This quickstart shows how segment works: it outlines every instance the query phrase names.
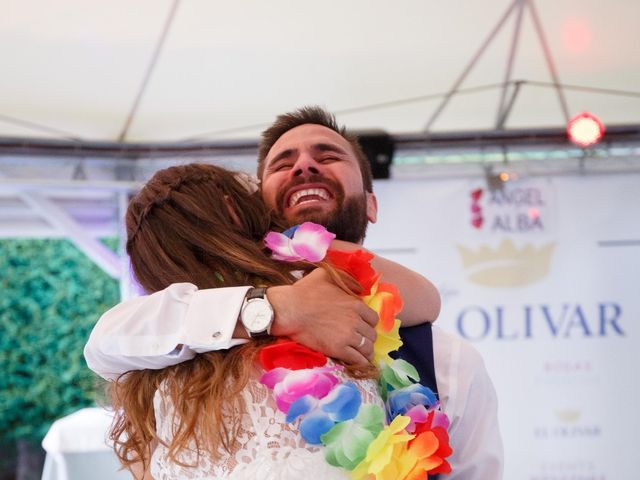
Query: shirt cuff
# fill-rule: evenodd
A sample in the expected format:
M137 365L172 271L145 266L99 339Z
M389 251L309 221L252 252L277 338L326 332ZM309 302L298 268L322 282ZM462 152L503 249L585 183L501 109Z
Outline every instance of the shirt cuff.
M207 289L195 291L185 318L182 343L190 349L200 353L213 350L226 349L246 342L246 339L233 339L233 335L245 296L250 287L245 286L241 287L229 287L222 289Z

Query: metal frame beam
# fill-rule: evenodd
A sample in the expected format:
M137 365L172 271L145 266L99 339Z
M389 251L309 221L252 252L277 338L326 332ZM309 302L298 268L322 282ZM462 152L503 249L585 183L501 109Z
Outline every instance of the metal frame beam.
M88 235L84 229L71 217L61 208L53 202L37 192L19 192L19 197L35 211L37 212L52 225L65 232L68 239L73 243L106 273L116 279L120 279L121 273L121 268L119 256L110 250L98 240Z
M160 144L130 144L85 142L81 143L22 139L20 149L16 149L13 139L0 139L0 165L3 154L7 153L13 156L27 156L34 159L50 160L57 157L82 157L86 161L112 159L115 163L134 165L139 161L144 161L151 165L157 160L160 164L172 158L183 161L212 161L237 157L249 157L257 155L258 139L239 142L213 142L206 144L201 144L196 148L190 145ZM492 145L524 145L550 143L557 145L571 146L564 127L493 130L482 130L426 133L399 133L390 135L398 148L426 149L455 147L470 148ZM9 190L16 186L22 189L33 189L37 190L46 188L133 191L140 189L140 183L135 181L93 180L68 180L9 178L0 176L0 190ZM629 142L640 143L640 124L609 125L600 144L611 144Z
M515 12L516 16L515 27L506 67L496 118L495 129L503 129L509 114L512 109L519 90L519 85L516 81L509 104L505 106L508 88L512 85L511 79L514 62L521 30L524 11L525 7L529 9L534 27L542 48L548 70L557 93L561 109L566 123L569 119L569 111L567 103L545 34L533 0L514 0L507 9L496 25L474 55L430 117L425 127L424 131L428 133L454 95L458 93L462 84L499 32L507 22L510 16Z

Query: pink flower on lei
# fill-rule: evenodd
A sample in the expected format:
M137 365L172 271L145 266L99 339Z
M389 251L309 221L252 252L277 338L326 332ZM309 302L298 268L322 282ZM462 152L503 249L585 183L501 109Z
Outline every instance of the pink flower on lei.
M262 375L260 382L272 390L275 398L278 409L286 414L288 413L291 405L299 399L307 395L311 396L318 399L324 398L340 381L332 372L341 368L336 366L334 367L317 367L312 369L292 370L279 367L271 370Z
M436 409L439 407L439 403L430 409L428 409L423 405L417 405L408 410L404 415L410 418L410 422L406 428L408 433L415 433L417 424L423 424L428 422L429 427L439 427L446 431L449 429L449 420L446 414Z
M277 260L292 261L300 261L305 260L311 262L320 262L325 256L328 248L335 235L327 231L323 226L309 222L305 222L282 233L270 231L264 238L265 245L273 252L272 257Z

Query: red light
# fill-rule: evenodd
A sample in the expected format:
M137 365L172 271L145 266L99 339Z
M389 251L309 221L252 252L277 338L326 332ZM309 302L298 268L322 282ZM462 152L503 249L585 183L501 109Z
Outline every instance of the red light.
M587 112L582 112L571 119L567 126L567 133L570 140L575 144L581 147L585 147L596 144L601 140L605 130L604 124L595 116Z
M562 25L562 38L564 47L568 52L577 54L589 52L592 42L592 38L591 29L586 20L579 18L570 18Z

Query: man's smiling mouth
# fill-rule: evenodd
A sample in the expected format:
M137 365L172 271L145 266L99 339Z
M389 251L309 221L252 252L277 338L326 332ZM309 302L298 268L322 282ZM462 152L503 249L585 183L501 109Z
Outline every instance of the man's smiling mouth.
M329 200L333 197L327 189L320 187L316 187L314 188L307 188L298 190L292 194L291 194L287 203L287 209L307 202Z

